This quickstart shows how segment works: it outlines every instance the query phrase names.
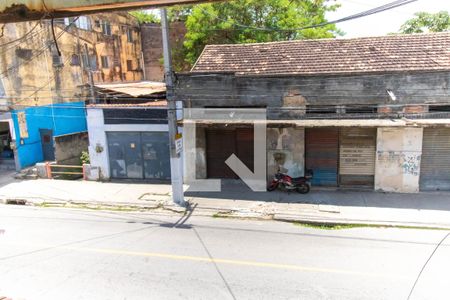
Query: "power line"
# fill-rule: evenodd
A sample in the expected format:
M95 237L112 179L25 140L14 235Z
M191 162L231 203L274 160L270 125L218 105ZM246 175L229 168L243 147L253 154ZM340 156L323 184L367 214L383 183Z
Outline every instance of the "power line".
M38 49L39 52L24 60L20 63L12 66L8 68L4 71L0 73L0 76L5 77L5 73L6 74L12 70L16 69L25 64L28 63L45 52L47 48L47 45L45 45ZM67 29L80 17L77 17L63 29L55 39L56 40L58 40L63 34L67 32Z
M381 6L358 13L342 18L335 20L307 26L304 27L287 29L266 27L258 27L245 25L238 23L231 23L232 26L240 27L245 29L249 29L261 31L272 31L285 32L302 31L307 29L311 29L339 23L364 17L368 16L405 5L419 0L397 0ZM214 18L224 22L230 21L211 14L200 6L198 6L204 13ZM212 29L212 31L224 30L225 31L231 29Z

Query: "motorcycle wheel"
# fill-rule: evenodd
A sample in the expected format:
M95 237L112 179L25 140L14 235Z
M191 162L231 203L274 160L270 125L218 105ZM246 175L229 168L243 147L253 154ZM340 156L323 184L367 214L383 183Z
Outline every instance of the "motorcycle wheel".
M310 189L310 186L307 184L300 184L296 189L297 192L301 194L305 194L309 193Z
M278 184L272 184L267 187L267 191L268 191L271 192L269 191L274 191L276 188L277 190Z

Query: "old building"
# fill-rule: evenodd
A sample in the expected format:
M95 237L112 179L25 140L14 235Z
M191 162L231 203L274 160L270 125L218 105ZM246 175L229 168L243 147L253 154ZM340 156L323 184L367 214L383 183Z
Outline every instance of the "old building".
M54 137L59 133L65 135L86 130L86 120L84 110L84 101L94 101L91 92L96 89L89 87L98 83L136 81L143 80L143 67L140 29L137 20L127 13L107 13L71 18L38 21L6 24L0 42L0 107L5 113L4 118L11 125L8 129L9 138L8 147L15 151L17 169L27 167L39 161L51 159ZM47 121L52 119L65 120L61 123ZM77 109L81 114L75 113ZM6 119L6 114L11 117ZM73 118L73 114L78 116Z
M162 29L160 24L152 23L141 24L142 48L146 50L143 51L144 69L145 79L152 81L164 81L163 56ZM178 69L184 67L177 64L177 62L185 60L179 56L183 54L181 50L183 46L184 38L186 32L186 28L184 22L176 21L178 22L171 22L170 27L170 33L169 37L172 50L172 54L174 58L175 68Z
M100 104L92 104L87 106L87 121L89 136L89 143L90 165L89 179L94 180L126 179L165 180L170 179L169 138L168 133L167 104L165 98L165 84L156 82L140 82L136 83L114 84L101 84L102 91L114 92L115 100Z
M207 45L191 72L177 74L176 97L189 108L262 108L267 110L267 173L270 178L278 168L294 176L303 175L305 168L314 169L313 186L344 187L348 186L395 192L416 192L420 190L450 190L450 33L431 33L433 34L399 35L365 38L309 40L237 45ZM209 178L237 178L224 162L234 152L251 170L253 159L253 124L216 124L197 121L196 134L196 171L186 170L186 177Z

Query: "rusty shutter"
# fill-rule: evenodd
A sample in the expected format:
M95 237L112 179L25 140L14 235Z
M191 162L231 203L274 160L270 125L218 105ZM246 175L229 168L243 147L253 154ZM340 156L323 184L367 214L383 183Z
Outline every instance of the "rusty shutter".
M312 185L323 186L337 186L338 152L338 129L334 128L307 128L305 131L305 165L307 169L312 169L314 173L314 176L312 180Z
M207 178L239 178L226 164L225 161L233 154L237 155L242 162L253 171L254 158L253 149L254 140L253 135L253 128L240 128L236 129L206 129L206 144L207 166Z
M425 128L423 134L423 142L420 175L420 190L450 190L450 128Z
M374 185L375 163L376 141L376 128L343 128L340 133L339 177L340 185L349 186L366 186L370 187Z

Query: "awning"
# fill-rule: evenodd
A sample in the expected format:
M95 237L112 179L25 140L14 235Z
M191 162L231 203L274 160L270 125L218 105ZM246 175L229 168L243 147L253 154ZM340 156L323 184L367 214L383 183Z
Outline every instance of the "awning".
M99 91L100 94L123 97L123 96L140 97L147 96L160 93L166 93L166 88L165 83L160 82L144 81L127 83L103 84L95 84L95 86Z
M248 120L236 120L230 119L226 120L214 119L185 119L180 122L181 124L194 123L204 125L210 125L219 124L223 125L227 124L230 125L249 124L262 123L266 122L267 126L275 125L282 126L309 127L431 127L435 126L444 127L450 127L450 119L404 119L362 119L340 120L329 119L319 120L254 120L256 121Z

